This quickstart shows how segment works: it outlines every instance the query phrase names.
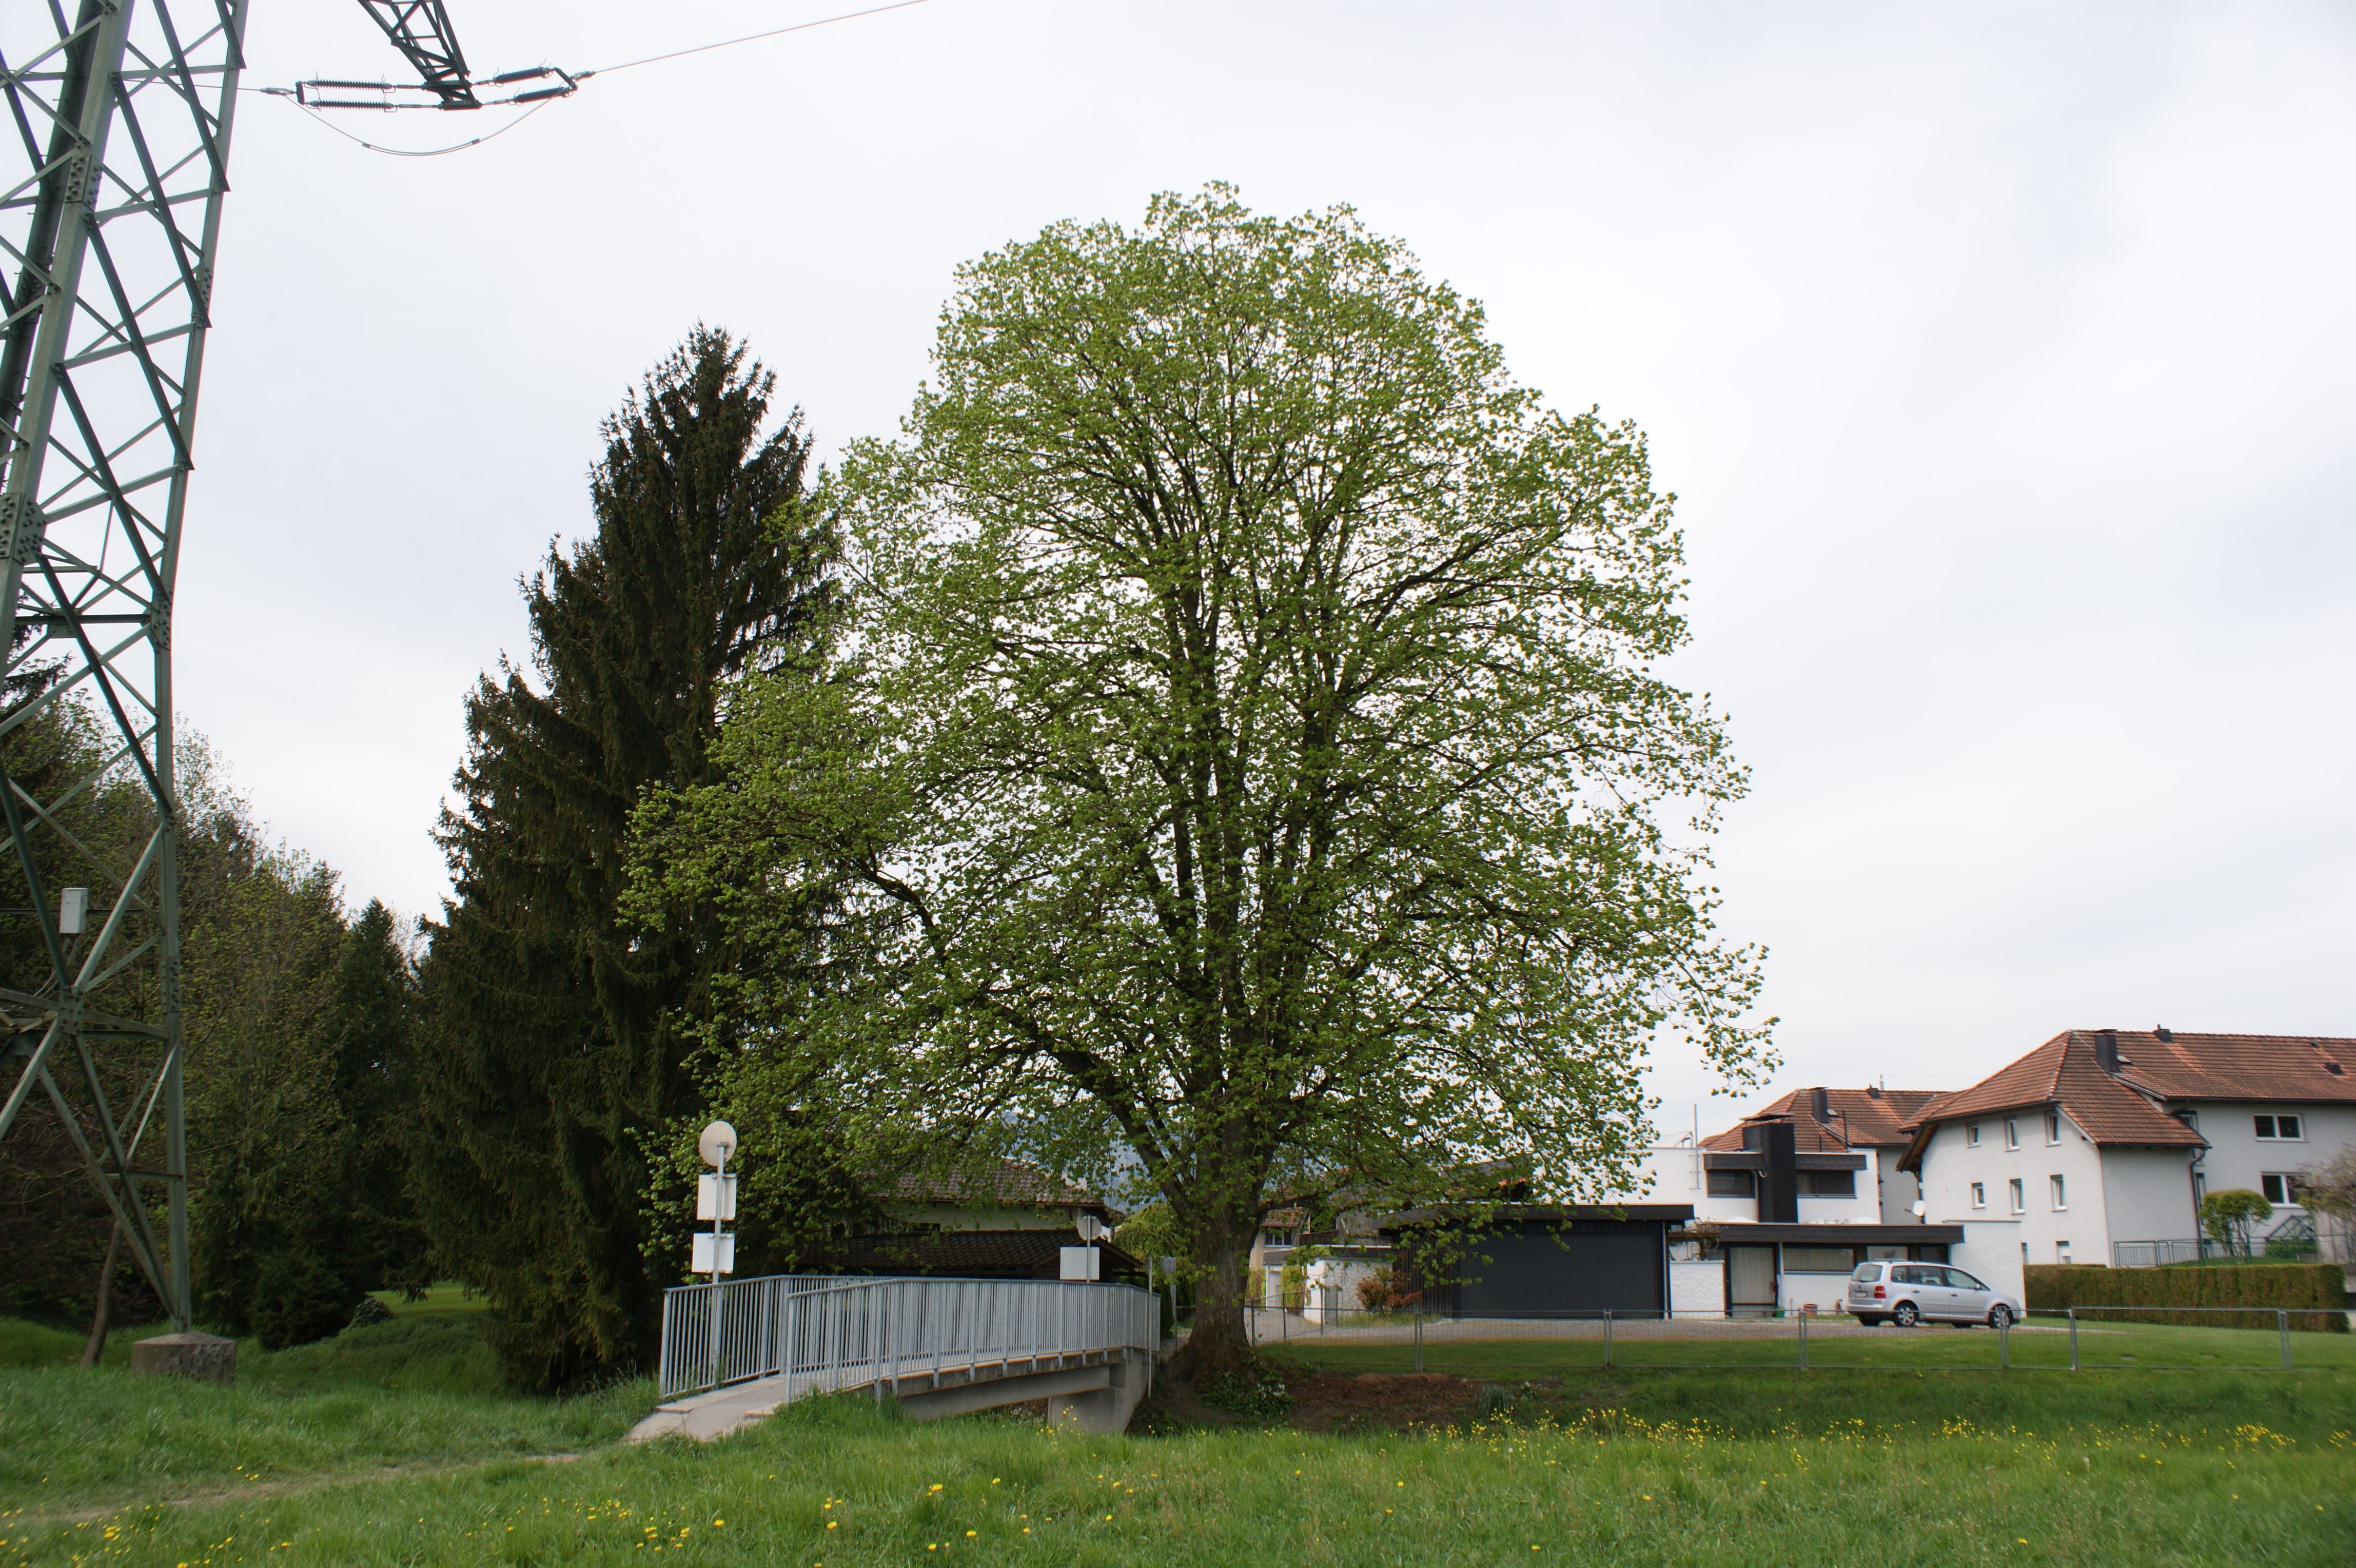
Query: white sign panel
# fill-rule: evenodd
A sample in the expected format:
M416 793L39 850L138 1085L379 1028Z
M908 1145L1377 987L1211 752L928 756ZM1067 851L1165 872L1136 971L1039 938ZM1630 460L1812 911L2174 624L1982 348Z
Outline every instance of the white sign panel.
M709 1231L694 1234L691 1272L701 1274L719 1273L733 1274L735 1237L732 1234L714 1235Z
M702 1221L721 1220L731 1221L736 1219L737 1178L734 1175L720 1176L706 1174L699 1176L696 1218Z
M1095 1247L1078 1246L1060 1248L1061 1279L1067 1281L1096 1281L1099 1280L1100 1251Z

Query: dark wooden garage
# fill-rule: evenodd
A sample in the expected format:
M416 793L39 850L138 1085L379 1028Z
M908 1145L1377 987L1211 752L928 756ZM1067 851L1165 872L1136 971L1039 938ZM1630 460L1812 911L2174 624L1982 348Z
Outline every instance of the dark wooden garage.
M1479 1215L1420 1209L1385 1217L1403 1268L1422 1283L1425 1308L1454 1316L1612 1314L1628 1316L1661 1316L1667 1307L1668 1231L1690 1222L1694 1209L1686 1205L1631 1205L1613 1208L1510 1205Z

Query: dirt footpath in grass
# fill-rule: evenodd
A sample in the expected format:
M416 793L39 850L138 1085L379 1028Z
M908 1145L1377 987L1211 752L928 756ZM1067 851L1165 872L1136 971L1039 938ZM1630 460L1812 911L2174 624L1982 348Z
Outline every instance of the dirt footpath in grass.
M1308 1432L1447 1427L1470 1421L1482 1386L1474 1381L1438 1373L1352 1374L1320 1370L1293 1376L1288 1386L1294 1397L1293 1425Z
M1291 1407L1283 1423L1309 1432L1336 1432L1443 1428L1469 1422L1477 1402L1482 1383L1439 1373L1359 1373L1288 1367L1280 1369ZM1158 1380L1130 1430L1145 1433L1191 1426L1266 1425L1269 1423L1204 1402L1189 1385L1165 1376Z

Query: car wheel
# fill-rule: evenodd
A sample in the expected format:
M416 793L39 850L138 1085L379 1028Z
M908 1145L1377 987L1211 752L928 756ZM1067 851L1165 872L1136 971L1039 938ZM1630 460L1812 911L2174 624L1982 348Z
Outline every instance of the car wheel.
M1894 1306L1890 1319L1901 1327L1911 1328L1916 1326L1920 1319L1920 1312L1914 1303L1902 1302Z
M1867 1315L1859 1315L1858 1321L1861 1326L1871 1327L1880 1326L1888 1321L1885 1317Z
M2008 1305L1999 1303L1992 1307L1987 1320L1989 1326L2001 1331L2008 1330L2016 1319Z

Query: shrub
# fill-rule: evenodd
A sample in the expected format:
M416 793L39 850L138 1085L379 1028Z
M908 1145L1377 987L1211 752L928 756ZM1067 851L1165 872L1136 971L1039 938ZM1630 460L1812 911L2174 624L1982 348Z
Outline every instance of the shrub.
M375 1294L369 1294L362 1297L353 1311L348 1327L359 1327L393 1321L394 1315L390 1307Z
M1399 1284L1392 1270L1379 1269L1359 1282L1357 1291L1361 1306L1368 1311L1405 1311L1420 1305L1419 1293Z
M2244 1315L2208 1311L2103 1314L2108 1319L2216 1327L2274 1327L2276 1308L2292 1309L2291 1326L2304 1331L2349 1332L2343 1266L2336 1263L2308 1264L2115 1269L2084 1264L2029 1266L2026 1271L2027 1305L2036 1312L2094 1306L2167 1307L2249 1307L2260 1309Z

